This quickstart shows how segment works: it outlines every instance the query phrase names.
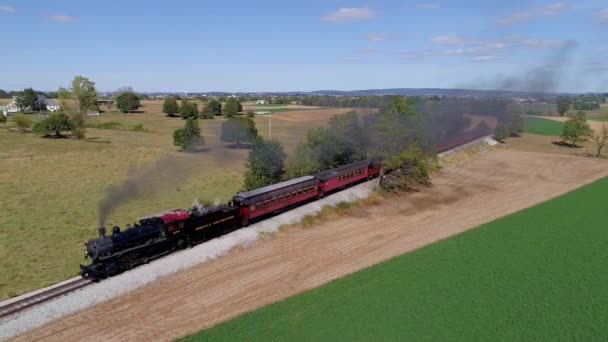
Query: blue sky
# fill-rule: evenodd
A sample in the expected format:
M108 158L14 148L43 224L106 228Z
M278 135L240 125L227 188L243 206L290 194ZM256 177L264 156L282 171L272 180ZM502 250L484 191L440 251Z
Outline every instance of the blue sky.
M99 90L112 90L122 86L131 86L140 91L271 91L335 89L341 90L402 87L414 88L431 87L450 88L459 87L493 89L503 87L505 79L516 79L515 88L526 88L529 72L542 68L559 76L549 90L578 92L591 91L608 91L608 1L586 0L565 2L539 1L338 1L197 1L191 0L159 1L125 0L96 1L66 0L46 1L0 0L0 30L4 32L0 57L0 89L21 89L29 86L43 90L54 90L61 86L67 86L74 75L81 74L94 80Z

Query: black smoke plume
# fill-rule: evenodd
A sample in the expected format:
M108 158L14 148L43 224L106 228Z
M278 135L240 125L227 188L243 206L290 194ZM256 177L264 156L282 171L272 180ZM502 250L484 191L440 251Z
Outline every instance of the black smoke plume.
M201 151L202 143L195 142L187 152L179 155L174 154L170 154L163 157L149 165L128 170L126 180L121 184L108 186L104 198L100 201L98 211L98 220L100 228L105 226L106 220L117 207L130 201L144 196L151 195L161 190L170 186L174 186L186 180L192 173L196 165L199 161L196 157L195 153Z

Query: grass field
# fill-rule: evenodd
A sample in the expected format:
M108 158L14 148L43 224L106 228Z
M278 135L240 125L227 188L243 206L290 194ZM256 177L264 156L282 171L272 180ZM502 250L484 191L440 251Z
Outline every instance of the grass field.
M248 151L231 149L219 140L221 125L225 119L199 120L206 143L204 150L190 155L180 154L172 143L172 134L175 129L183 127L184 121L179 118L169 118L162 114L162 101L143 101L142 114L103 113L100 117L87 119L87 126L105 129L88 128L86 141L43 139L32 134L20 134L9 132L6 124L0 124L0 167L3 173L0 183L0 273L0 299L11 297L75 276L79 270L78 264L83 262L83 241L96 236L98 202L103 198L106 185L122 183L131 168L144 167L167 155L175 155L188 166L189 176L184 178L171 178L171 170L162 170L167 184L161 189L118 208L109 220L108 225L123 225L143 216L174 208L188 207L194 198L211 201L225 201L240 189ZM307 129L325 124L318 120L306 120L306 110L291 115L303 115L303 121L294 122L272 118L272 136L283 143L288 153L305 137ZM254 118L261 136L268 137L268 118L261 116Z
M359 340L507 341L519 340L540 341L573 340L592 341L603 340L608 334L608 261L606 225L608 212L605 208L605 195L608 191L608 179L603 179L558 198L487 224L470 231L364 270L324 286L247 314L184 339L184 341L257 340L261 341L314 340L346 341Z
M558 115L555 104L524 104L522 105L517 105L516 108L525 114L544 116L542 115L556 116ZM600 109L594 110L586 110L584 111L588 118L608 118L608 104L600 104ZM570 109L569 113L574 114L577 110Z
M524 116L524 124L525 126L524 131L527 133L541 135L556 136L560 136L563 131L563 123L536 117L532 117Z

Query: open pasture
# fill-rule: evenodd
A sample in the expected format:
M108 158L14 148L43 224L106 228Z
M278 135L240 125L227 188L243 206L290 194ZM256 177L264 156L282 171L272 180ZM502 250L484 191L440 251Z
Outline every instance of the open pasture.
M604 271L608 266L608 235L605 230L608 213L604 208L605 196L608 191L608 180L606 178L561 197L484 225L460 235L356 273L319 288L244 315L233 320L191 336L182 341L226 341L245 338L258 341L280 340L448 340L452 341L493 340L599 340L608 335L608 273Z
M158 190L120 206L109 219L107 226L129 224L139 217L174 208L189 207L193 199L209 201L226 201L240 189L248 152L244 149L238 150L229 147L219 139L223 117L199 121L206 144L201 150L191 154L178 153L172 142L173 131L184 126L182 118L168 118L162 112L162 101L143 101L142 113L125 114L114 112L88 118L86 123L114 129L87 128L87 140L79 141L68 139L43 139L32 134L20 134L8 132L6 124L0 124L0 167L4 171L0 184L0 209L0 294L1 300L75 276L79 270L78 264L83 262L83 241L96 236L97 221L97 207L108 185L120 185L132 168L146 168L169 155L179 159L188 169L187 175L173 176L170 163L159 170ZM305 137L307 130L324 124L323 120L315 119L293 122L279 119L273 115L272 136L284 144L288 152ZM268 136L268 117L261 116L254 118L261 136ZM136 132L128 130L140 123L146 132ZM300 111L299 115L306 116L306 111Z

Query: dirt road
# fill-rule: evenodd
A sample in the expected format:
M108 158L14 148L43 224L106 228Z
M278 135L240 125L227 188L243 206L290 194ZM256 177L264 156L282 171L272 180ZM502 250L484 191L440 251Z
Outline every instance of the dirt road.
M165 341L186 335L271 303L323 284L361 269L538 203L608 175L608 162L599 160L505 150L499 150L479 157L460 166L445 170L434 179L434 186L421 192L389 200L351 216L338 218L308 229L292 231L275 238L258 242L247 248L237 249L225 256L163 280L108 302L55 322L18 338L22 341L44 340L51 341L95 340L114 341Z

